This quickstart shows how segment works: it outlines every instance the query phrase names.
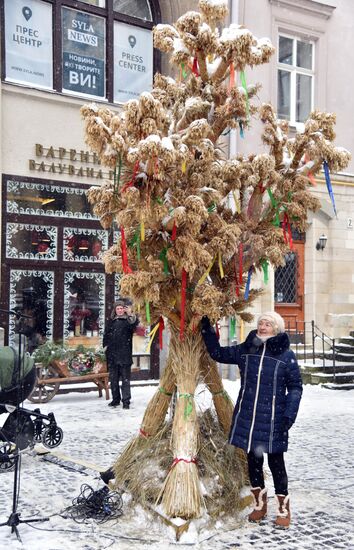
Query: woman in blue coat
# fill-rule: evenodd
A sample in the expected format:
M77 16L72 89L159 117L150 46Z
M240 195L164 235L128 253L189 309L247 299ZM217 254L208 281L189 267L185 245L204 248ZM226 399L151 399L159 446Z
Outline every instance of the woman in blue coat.
M263 456L265 452L268 456L268 464L272 474L278 506L277 516L275 524L286 529L290 523L290 512L287 474L284 461L284 454L288 447L288 431L296 419L302 394L302 380L295 355L290 349L290 342L281 316L275 312L263 313L258 319L257 329L250 332L245 341L239 345L227 347L221 347L215 332L206 316L202 320L202 334L209 354L216 362L239 365L241 385L234 411L229 439L229 443L246 451L251 489L254 499L254 508L249 517L250 521L259 521L265 517L267 512L267 494L263 474Z

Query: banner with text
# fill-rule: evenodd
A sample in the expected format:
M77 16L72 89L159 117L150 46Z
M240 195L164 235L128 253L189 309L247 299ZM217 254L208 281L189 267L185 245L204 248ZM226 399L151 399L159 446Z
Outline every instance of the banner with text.
M73 9L62 7L62 14L63 36L63 90L68 91L82 95L84 94L99 97L105 97L105 20L101 17L93 15Z
M6 80L19 83L29 84L40 87L52 89L53 85L52 68L53 64L52 35L52 5L38 0L5 0L5 46Z
M128 100L137 98L144 91L149 91L152 89L153 75L153 50L152 31L136 27L115 21L114 26L114 102L124 102Z

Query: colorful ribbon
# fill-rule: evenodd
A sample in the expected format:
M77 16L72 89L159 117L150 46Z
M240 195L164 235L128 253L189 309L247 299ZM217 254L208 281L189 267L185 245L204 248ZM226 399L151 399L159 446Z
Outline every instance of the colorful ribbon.
M180 340L183 340L184 336L185 320L185 311L186 297L187 279L188 275L184 268L182 268L182 272L181 291L181 311L180 332Z
M244 71L241 71L240 74L240 78L241 84L245 92L246 98L246 110L247 118L249 118L249 99L247 87L245 74Z
M146 319L148 324L150 324L151 320L150 311L150 305L148 301L146 301L145 304Z
M165 275L169 275L170 273L168 267L168 262L167 257L168 247L164 247L160 254L159 253L159 258L163 263L163 270Z
M164 321L162 316L160 316L159 321L159 349L162 350L163 348L163 331L165 328L165 326Z
M132 270L129 265L128 260L127 246L124 229L122 225L120 229L121 231L121 245L122 263L123 271L125 274L130 273L132 273Z
M268 271L269 265L268 260L265 259L261 261L261 265L263 270L264 282L264 284L267 284L269 279L269 275Z
M326 161L323 161L323 166L325 177L328 193L330 197L333 209L336 217L337 217L337 213L336 209L335 200L332 187L331 182L328 164Z
M171 397L173 394L174 393L167 392L164 388L160 386L158 389L159 392L167 396Z
M293 244L291 228L289 217L287 213L285 212L283 217L282 226L284 238L285 243L288 244L291 250L293 249Z
M212 261L207 269L198 281L196 286L198 286L200 284L204 283L205 280L208 276L211 270L216 259L216 255L215 255Z
M175 458L172 463L171 468L171 469L177 464L180 462L184 462L188 464L197 464L197 459L195 458L190 459L182 458Z
M240 243L239 246L239 275L238 279L239 285L242 285L243 281L243 243Z
M186 399L184 409L184 419L187 421L193 410L193 398L194 398L193 394L187 393L181 393L183 394L179 394L180 399L181 398L185 398Z
M247 301L249 297L250 287L251 278L253 270L253 266L251 266L248 271L247 281L246 284L244 298Z
M231 340L235 339L236 333L236 319L235 317L231 317L230 322L230 340Z
M221 255L221 251L219 251L218 256L218 262L220 274L221 279L225 278L224 277L224 272L223 268Z
M146 349L146 353L149 353L151 348L152 343L156 334L159 329L159 323L157 323L150 333L148 335L150 338Z

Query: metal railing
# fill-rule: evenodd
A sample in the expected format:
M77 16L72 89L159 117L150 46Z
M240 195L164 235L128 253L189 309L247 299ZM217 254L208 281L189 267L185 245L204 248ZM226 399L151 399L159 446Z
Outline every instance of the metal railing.
M336 339L330 337L321 330L317 326L313 320L311 321L312 333L312 344L313 362L314 365L315 363L316 354L318 357L318 353L316 353L316 342L318 338L321 343L321 350L322 348L320 359L322 359L322 364L324 368L326 365L326 353L328 354L332 351L332 357L331 357L333 372L333 379L335 382L336 376Z

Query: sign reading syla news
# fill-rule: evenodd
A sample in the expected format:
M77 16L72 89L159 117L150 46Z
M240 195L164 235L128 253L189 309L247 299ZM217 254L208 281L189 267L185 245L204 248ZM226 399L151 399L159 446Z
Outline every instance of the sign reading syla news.
M119 102L124 102L131 99L136 99L144 91L149 91L152 89L153 75L153 46L152 31L136 27L116 21L114 25L114 101Z

